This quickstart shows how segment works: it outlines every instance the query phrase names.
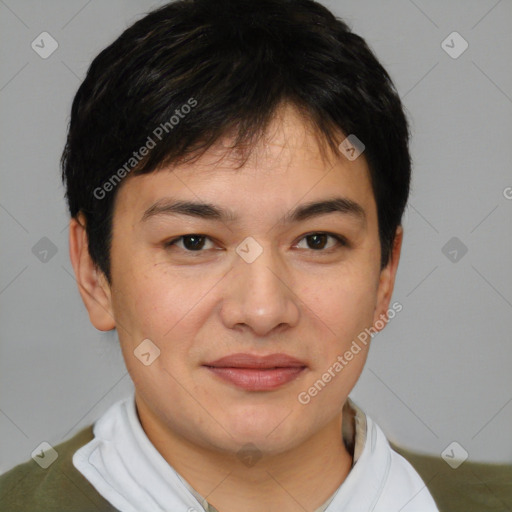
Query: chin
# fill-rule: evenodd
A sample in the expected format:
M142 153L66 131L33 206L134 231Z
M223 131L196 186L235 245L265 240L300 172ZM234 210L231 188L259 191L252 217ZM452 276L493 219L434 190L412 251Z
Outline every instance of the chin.
M252 443L261 451L269 454L275 454L283 452L298 443L297 437L306 436L303 432L298 433L296 422L290 419L292 415L286 418L286 415L270 415L264 418L259 418L256 422L252 422L246 418L239 418L231 424L231 429L228 421L225 428L232 434L228 441L234 441L234 445L238 450L242 446Z

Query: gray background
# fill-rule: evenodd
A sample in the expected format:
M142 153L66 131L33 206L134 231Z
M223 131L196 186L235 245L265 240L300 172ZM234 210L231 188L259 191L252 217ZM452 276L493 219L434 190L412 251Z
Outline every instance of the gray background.
M377 421L391 440L416 450L439 455L452 441L457 441L474 461L512 462L512 263L512 199L512 143L511 0L361 1L324 1L370 44L395 81L412 123L414 172L412 196L404 219L405 239L394 297L404 309L374 340L368 363L351 397ZM1 472L26 459L42 441L57 444L97 418L113 403L133 389L114 335L94 330L78 293L68 255L68 222L58 168L72 99L93 57L128 26L159 2L128 0L21 1L0 0L0 147L1 161L0 218L1 248L0 287L0 414ZM42 59L30 46L42 31L48 31L60 46L48 59ZM440 45L455 30L470 44L459 58L451 58ZM31 250L44 236L51 240L57 252L42 261ZM456 246L441 250L452 237L457 237ZM468 249L462 258L461 243Z

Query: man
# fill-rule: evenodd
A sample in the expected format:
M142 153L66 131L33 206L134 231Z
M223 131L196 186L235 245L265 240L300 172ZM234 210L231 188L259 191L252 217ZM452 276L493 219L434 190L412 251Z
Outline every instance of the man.
M94 425L56 448L59 462L40 472L27 463L4 475L5 500L13 510L56 510L201 511L436 511L436 506L423 482L406 460L392 450L380 428L348 397L363 369L373 333L381 330L400 305L391 301L402 241L401 217L409 194L410 162L407 121L392 81L363 40L321 5L310 0L182 0L165 5L138 21L96 57L75 97L62 165L70 216L70 255L80 292L93 326L102 331L117 330L125 362L135 386L135 395L113 405Z

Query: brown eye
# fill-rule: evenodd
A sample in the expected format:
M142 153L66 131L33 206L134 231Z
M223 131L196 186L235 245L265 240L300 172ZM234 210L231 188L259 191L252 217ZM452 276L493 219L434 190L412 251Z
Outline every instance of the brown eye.
M205 252L201 250L205 247L206 241L210 239L204 235L194 234L187 234L172 240L166 243L165 247L177 246L185 251L192 252ZM181 246L177 242L182 242Z
M345 246L347 245L344 239L340 236L328 233L320 233L314 233L304 236L300 243L303 241L306 241L306 249L310 249L317 252L328 251L332 249L336 248L336 246ZM332 242L330 246L326 247L330 239L334 240L334 245Z

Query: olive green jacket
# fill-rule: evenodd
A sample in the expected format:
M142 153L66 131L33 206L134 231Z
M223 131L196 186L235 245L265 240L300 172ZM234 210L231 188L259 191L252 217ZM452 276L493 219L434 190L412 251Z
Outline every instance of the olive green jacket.
M94 438L91 424L68 440L54 447L59 457L47 469L43 469L32 459L13 468L0 476L0 512L114 512L118 510L104 499L73 465L72 458L75 451ZM425 456L402 449L392 444L393 449L399 453L409 461L425 482L441 512L501 512L512 509L512 466L470 463L466 461L456 469L452 469L441 457Z

